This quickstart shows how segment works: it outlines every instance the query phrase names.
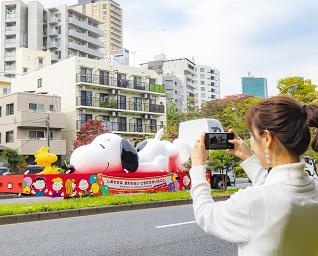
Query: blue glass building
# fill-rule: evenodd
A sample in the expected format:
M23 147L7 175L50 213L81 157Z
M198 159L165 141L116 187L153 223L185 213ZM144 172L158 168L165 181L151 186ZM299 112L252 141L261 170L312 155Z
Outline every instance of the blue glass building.
M264 99L268 97L267 84L267 79L265 78L246 77L242 77L241 79L242 89L242 93L246 95L250 95L252 96L264 98Z

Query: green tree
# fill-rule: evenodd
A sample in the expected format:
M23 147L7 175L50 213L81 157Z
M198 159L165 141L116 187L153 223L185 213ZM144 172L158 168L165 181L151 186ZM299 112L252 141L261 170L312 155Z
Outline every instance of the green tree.
M233 165L235 166L239 161L239 159L229 153L225 150L213 150L209 151L209 158L206 164L208 168L208 169L216 171L218 171L226 169L230 166Z
M176 103L170 100L167 103L167 112L166 110L167 117L167 121L163 137L162 139L172 141L178 137L178 128L180 121L180 113L177 108Z
M310 79L305 79L302 77L292 76L294 77L288 77L280 79L277 86L280 95L287 95L292 97L304 103L310 103L318 100L318 96L317 85L312 83Z
M2 155L3 157L7 162L8 167L14 172L17 172L19 164L23 161L23 159L16 149L7 148L3 150Z

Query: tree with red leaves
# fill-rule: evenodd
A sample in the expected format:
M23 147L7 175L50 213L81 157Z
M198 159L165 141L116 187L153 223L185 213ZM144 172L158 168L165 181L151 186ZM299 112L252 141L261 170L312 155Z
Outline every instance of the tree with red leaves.
M74 149L75 149L80 146L90 144L98 135L111 132L110 128L106 128L103 122L99 120L90 120L83 124L82 126L79 133L78 133L76 138L73 144Z

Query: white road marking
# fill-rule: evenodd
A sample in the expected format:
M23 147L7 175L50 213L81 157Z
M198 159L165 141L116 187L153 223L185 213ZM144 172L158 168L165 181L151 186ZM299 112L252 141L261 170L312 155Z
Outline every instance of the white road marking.
M196 221L188 221L190 222L186 222L171 224L159 226L156 226L156 228L165 228L174 226L185 225L189 224L196 223Z

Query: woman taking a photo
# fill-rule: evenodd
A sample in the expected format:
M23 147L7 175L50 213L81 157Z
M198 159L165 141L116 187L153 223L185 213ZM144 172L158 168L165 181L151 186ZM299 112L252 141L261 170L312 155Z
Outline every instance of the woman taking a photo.
M193 199L193 206L196 221L205 231L227 241L238 244L238 256L244 256L290 255L305 256L318 255L318 184L316 178L311 177L304 169L305 164L299 160L310 144L310 127L318 127L318 104L301 105L295 100L286 96L278 96L270 98L250 107L246 114L246 124L251 134L251 150L235 133L235 139L229 142L234 143L234 149L229 152L244 161L240 164L246 172L253 185L232 195L228 200L220 202L213 202L210 191L210 186L206 180L204 164L208 156L204 143L204 134L200 137L192 151L192 167L190 171L192 187L190 192ZM314 150L318 152L318 134L317 131L311 145Z

